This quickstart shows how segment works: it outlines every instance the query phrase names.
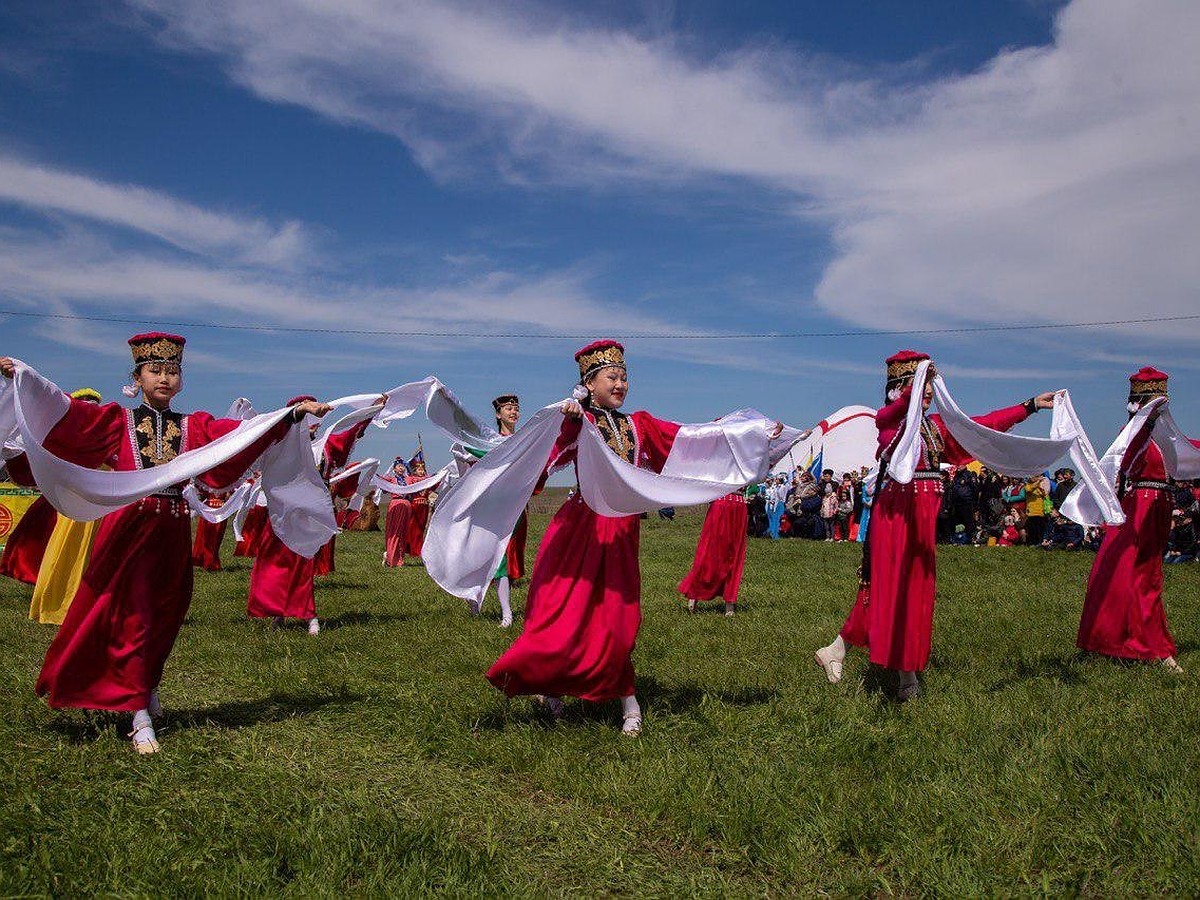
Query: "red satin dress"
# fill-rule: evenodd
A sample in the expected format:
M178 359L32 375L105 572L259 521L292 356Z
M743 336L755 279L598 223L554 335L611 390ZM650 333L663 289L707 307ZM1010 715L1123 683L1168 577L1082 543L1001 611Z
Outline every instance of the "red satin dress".
M267 507L255 505L247 513L244 520L242 530L242 538L236 545L232 555L236 557L245 557L252 558L256 556L258 547L262 539L268 520Z
M1162 601L1163 579L1163 559L1170 529L1173 500L1167 485L1163 458L1158 446L1149 440L1149 427L1130 445L1120 471L1128 488L1121 501L1126 520L1119 528L1108 528L1091 570L1076 644L1081 649L1120 658L1150 660L1175 656L1176 646L1169 631Z
M156 688L191 601L193 581L190 556L191 530L187 508L178 486L108 514L100 524L82 580L61 627L48 650L35 690L54 707L72 707L133 712L147 706L150 692ZM67 412L46 438L45 447L63 459L92 468L108 463L117 471L130 471L163 464L184 451L199 448L237 428L241 420L213 418L208 412L158 413L144 404L131 411L115 403L102 405L73 399ZM285 419L251 447L201 477L212 488L235 482L269 445L283 437L290 423Z
M317 573L317 561L299 556L282 542L274 532L268 516L263 526L250 579L247 610L250 617L257 618L276 617L310 619L315 617L314 579ZM369 420L331 435L326 442L321 470L325 473L331 473L345 466L355 443L369 425ZM325 551L332 560L334 538L317 553Z
M728 494L711 503L705 517L691 570L679 584L678 590L687 599L706 601L721 597L728 603L736 604L743 573L747 549L748 511L743 494L739 491Z
M408 522L406 536L407 551L410 555L421 556L425 534L430 516L429 495L432 491L426 490L410 495L411 512ZM410 475L407 480L410 484L428 477Z
M222 571L220 556L220 547L227 529L228 520L213 524L198 516L197 525L191 553L192 565L207 571ZM229 496L212 495L205 501L211 508L219 508Z
M840 634L848 645L868 646L870 661L878 665L898 671L924 671L930 655L936 583L936 523L943 496L940 462L963 466L973 459L951 435L938 414L923 418L921 459L914 479L907 485L887 479L872 505L868 539L870 584L861 586L854 606ZM890 452L903 432L911 386L896 400L881 408L876 415L879 438L877 456ZM997 431L1008 431L1029 416L1022 404L972 418L976 422Z
M538 551L529 588L524 631L488 671L487 678L506 695L542 694L602 701L628 696L634 693L634 670L631 658L641 621L639 550L640 516L602 517L590 509L576 492L554 515ZM611 426L603 414L597 418L588 413L613 451L641 467L661 472L680 426L657 419L646 413L614 414ZM572 461L581 423L577 420L567 420L551 458L560 462Z
M39 569L49 541L57 522L57 512L45 497L39 497L28 508L7 540L0 558L0 574L32 585L36 583ZM7 461L9 477L13 482L24 487L34 487L34 481L24 454Z

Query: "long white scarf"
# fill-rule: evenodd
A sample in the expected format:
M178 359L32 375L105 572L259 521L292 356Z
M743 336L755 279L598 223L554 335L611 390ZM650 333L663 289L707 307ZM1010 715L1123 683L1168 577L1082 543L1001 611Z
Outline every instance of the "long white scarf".
M543 409L475 464L442 495L430 521L422 555L428 574L448 593L476 603L481 601L506 549L507 541L542 475L562 425L561 403ZM707 503L767 476L775 422L751 410L742 410L714 423L681 426L661 474L638 468L613 454L592 422L584 418L578 442L577 468L581 497L597 514L615 517L635 515L663 507Z
M251 484L247 482L239 486L225 501L221 506L217 507L210 506L200 498L194 481L183 488L182 496L194 514L212 524L218 524L236 516L244 504L251 490Z
M251 446L291 412L289 407L256 416L204 447L184 452L166 464L136 471L101 471L79 466L59 458L43 448L44 439L68 410L70 401L60 389L23 362L17 361L13 383L0 396L0 436L19 432L36 482L43 495L60 513L75 521L93 521L143 498L203 474ZM311 461L310 441L300 428L290 428L286 436L266 450L259 459L263 487L271 501L271 522L280 538L297 554L310 558L336 531L329 493Z
M347 468L330 479L331 485L355 476L359 476L355 492L348 502L348 509L355 512L361 511L366 498L374 489L371 482L375 478L380 462L377 458L369 458Z
M1028 477L1044 471L1065 455L1069 455L1081 479L1071 496L1076 500L1063 504L1062 513L1082 525L1122 524L1124 516L1110 480L1105 477L1096 454L1076 415L1067 390L1055 395L1049 438L1028 437L997 431L977 423L960 410L940 375L933 379L934 396L946 428L967 453L994 471L1015 477ZM900 483L910 483L919 463L922 446L920 426L923 415L923 397L929 364L927 360L920 363L914 378L903 431L891 454L888 466L888 477Z
M410 484L401 484L389 481L376 475L372 479L372 488L398 496L405 496L436 488L451 474L455 465L451 463L426 478Z

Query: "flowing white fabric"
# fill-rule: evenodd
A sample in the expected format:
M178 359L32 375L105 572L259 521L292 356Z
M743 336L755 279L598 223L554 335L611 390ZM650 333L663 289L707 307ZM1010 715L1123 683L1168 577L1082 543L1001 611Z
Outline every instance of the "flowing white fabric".
M432 514L423 546L422 557L430 577L451 595L480 604L506 550L508 539L543 473L561 428L562 418L558 403L539 411L520 428L471 466L460 479L442 494Z
M245 496L241 505L233 517L232 526L236 542L241 542L243 538L243 531L245 520L251 510L256 506L266 506L266 500L259 477L256 476L253 481L248 483L250 488Z
M357 475L359 478L354 495L349 499L348 508L352 511L357 512L361 511L366 498L373 490L372 482L381 462L375 458L369 458L347 468L329 480L331 485Z
M443 494L430 520L422 556L431 577L449 594L480 603L506 549L507 541L541 477L562 425L561 403L541 409L527 423L472 465L460 480ZM681 426L661 474L636 467L612 453L592 422L584 418L577 447L577 470L581 494L585 502L600 515L615 517L634 515L667 506L708 503L764 476L769 469L770 437L777 423L751 410L742 410L714 423Z
M1019 436L994 430L978 423L961 411L940 375L933 378L933 391L944 426L968 454L996 472L1016 477L1027 477L1043 472L1064 456L1069 455L1081 481L1072 494L1075 501L1063 504L1062 513L1082 525L1121 524L1125 519L1110 479L1106 478L1094 449L1075 412L1068 391L1055 393L1049 438ZM921 447L920 423L923 415L923 396L929 365L927 360L920 363L915 375L903 432L893 451L888 468L888 477L900 483L911 483L920 459Z
M401 484L389 481L377 475L373 476L371 487L375 489L399 496L405 496L436 488L450 475L454 467L453 463L444 467L425 479L409 484Z
M1152 438L1161 451L1167 473L1174 478L1181 480L1200 479L1200 451L1182 431L1175 422L1170 410L1168 402L1164 400L1161 413L1154 426Z
M0 394L0 433L14 420L24 441L27 457L39 490L60 513L77 521L92 521L143 498L197 477L248 448L292 412L287 407L246 420L231 432L202 447L184 452L166 464L138 471L101 471L79 466L56 457L43 447L44 438L68 410L70 401L60 389L24 363L17 361L12 390ZM290 428L286 436L263 453L258 463L263 475L263 486L272 502L272 523L281 539L298 554L311 557L336 531L329 494L311 463L308 438L300 429Z
M251 490L250 483L244 483L235 490L220 507L211 507L200 497L194 481L183 488L182 495L194 514L212 524L218 524L236 516L244 504Z

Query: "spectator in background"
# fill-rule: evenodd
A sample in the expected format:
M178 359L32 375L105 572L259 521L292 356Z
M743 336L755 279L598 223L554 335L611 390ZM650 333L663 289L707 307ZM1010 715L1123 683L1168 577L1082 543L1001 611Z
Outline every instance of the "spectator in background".
M1052 498L1053 504L1056 509L1060 508L1076 485L1075 474L1072 469L1063 467L1055 472L1055 485L1052 491Z
M828 481L823 474L822 483L822 490L820 515L824 525L824 539L832 542L835 538L834 529L838 511L838 496L832 484L831 478L832 473L828 471L824 474L830 476Z
M1176 510L1173 513L1173 524L1168 536L1167 551L1164 557L1166 563L1182 563L1195 561L1197 557L1197 538L1193 517L1188 511Z
M1012 515L1018 524L1023 521L1026 507L1025 483L1020 480L1004 476L1001 496L1006 509L1006 515Z
M837 496L836 519L835 524L837 531L835 539L841 541L850 540L850 524L853 513L854 505L853 494L855 490L847 477L843 486L839 488Z
M966 466L961 466L953 471L950 484L951 506L950 511L951 521L957 534L959 525L963 526L964 530L973 531L976 511L979 502L980 486L978 476Z
M1044 536L1046 522L1048 493L1044 485L1042 476L1038 475L1028 479L1025 484L1025 530L1027 543L1034 546L1040 545Z
M1082 526L1066 518L1059 511L1054 511L1048 518L1048 523L1042 540L1039 545L1041 549L1049 550L1054 549L1076 550L1082 547L1085 535Z
M1014 546L1020 542L1020 533L1016 526L1017 518L1011 513L1005 516L999 538L997 542L999 546Z

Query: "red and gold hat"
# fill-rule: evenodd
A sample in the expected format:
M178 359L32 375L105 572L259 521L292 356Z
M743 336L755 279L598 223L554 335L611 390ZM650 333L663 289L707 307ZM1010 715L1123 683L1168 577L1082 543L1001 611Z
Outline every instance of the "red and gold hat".
M302 402L317 401L317 397L310 395L299 395L292 398L284 405L290 406L294 406Z
M509 404L519 405L519 397L514 394L497 396L492 402L495 411L498 412L502 406Z
M578 351L574 357L579 366L581 384L592 375L604 368L611 366L616 366L625 369L624 346L617 341L606 339L593 342Z
M186 341L184 337L174 334L159 332L150 332L135 335L128 340L135 368L148 363L159 362L182 364L183 351Z
M921 352L909 350L901 350L886 360L887 388L904 385L913 378L920 363L930 359L929 355Z
M1130 376L1129 401L1140 403L1158 397L1168 397L1167 385L1168 375L1163 372L1152 367L1143 367Z

